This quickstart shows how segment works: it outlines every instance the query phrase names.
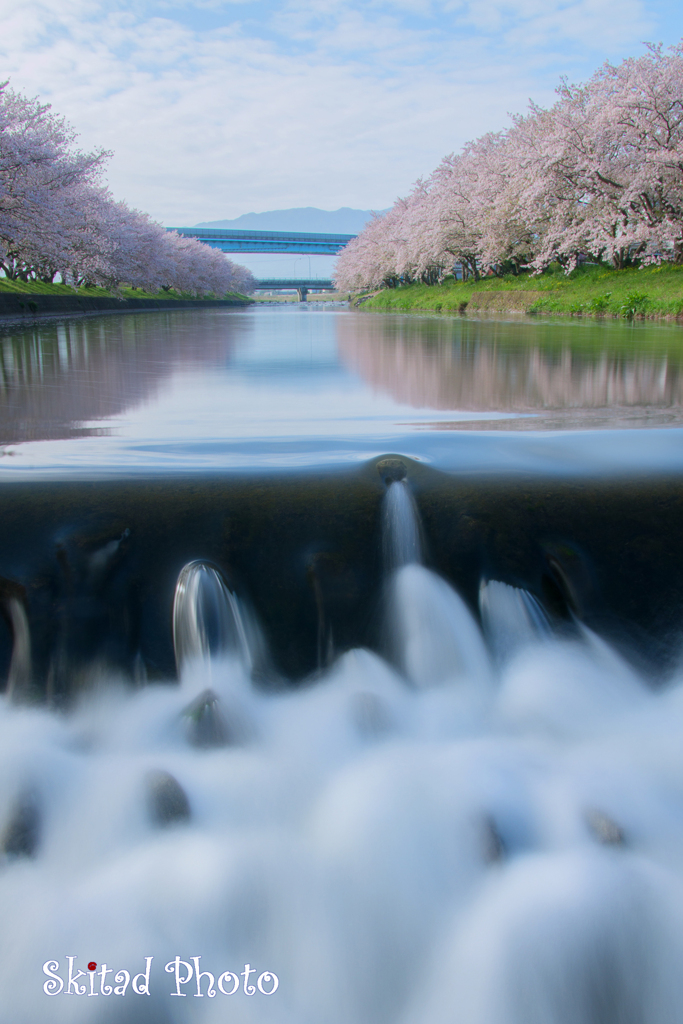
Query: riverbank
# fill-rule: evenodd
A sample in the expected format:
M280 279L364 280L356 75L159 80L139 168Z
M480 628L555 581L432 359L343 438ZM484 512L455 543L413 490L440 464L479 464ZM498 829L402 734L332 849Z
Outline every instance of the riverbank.
M449 279L441 285L411 284L357 296L352 303L366 310L389 311L430 311L448 313L519 312L529 314L573 315L630 318L673 319L683 317L683 267L667 264L659 267L619 270L598 266L580 268L566 276L558 268L534 277L526 274L464 282Z
M118 294L96 287L75 289L65 285L34 282L10 281L0 278L0 319L31 318L67 314L116 312L223 306L241 306L252 304L254 300L238 293L232 293L220 298L210 297L198 298L189 294L170 292L148 293L139 289L123 288Z

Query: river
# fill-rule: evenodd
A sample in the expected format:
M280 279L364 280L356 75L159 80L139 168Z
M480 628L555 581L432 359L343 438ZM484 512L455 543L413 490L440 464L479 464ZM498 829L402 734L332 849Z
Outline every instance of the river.
M444 467L501 469L500 449L505 446L505 464L536 470L547 449L546 470L569 471L579 446L584 469L613 466L616 459L630 469L673 457L679 436L631 434L629 446L609 436L563 439L565 431L683 426L683 359L680 326L642 322L524 319L499 320L366 314L310 303L290 306L84 318L3 332L0 354L0 439L4 454L13 456L13 473L25 468L41 475L111 473L204 472L266 467L331 466L381 454L389 447ZM497 435L531 431L546 435L533 441ZM477 437L452 437L452 430L476 432Z
M0 711L0 1021L7 1024L219 1024L668 1024L683 1020L683 674L680 663L683 583L683 329L640 322L380 315L313 303L55 320L0 328L0 675L5 682Z

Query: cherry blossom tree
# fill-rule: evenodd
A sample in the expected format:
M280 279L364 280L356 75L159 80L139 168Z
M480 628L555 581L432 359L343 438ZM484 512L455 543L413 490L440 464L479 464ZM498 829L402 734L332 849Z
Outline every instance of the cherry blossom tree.
M671 259L683 263L683 42L665 52L661 46L649 45L645 54L616 65L606 63L583 85L560 84L557 101L548 111L532 104L527 115L515 117L507 131L483 136L442 161L428 179L419 181L409 196L398 201L389 213L370 224L340 255L335 272L340 288L368 288L398 281L439 279L457 260L471 276L528 269L539 273L555 260L571 271L583 253L611 262L616 267Z
M534 264L539 269L555 257L574 263L577 248L609 260L619 268L638 257L643 262L657 261L668 255L679 262L683 259L683 49L680 44L665 54L660 47L650 46L642 58L626 60L617 66L606 64L583 86L570 86L563 82L559 90L560 100L550 112L535 111L525 126L527 141L532 141L537 157L535 202L543 202L548 224Z
M48 273L54 250L64 244L58 236L67 193L96 185L108 153L102 150L87 154L74 148L75 134L63 119L51 113L50 107L11 91L5 84L0 87L0 266L8 277L26 276L32 272L32 260Z
M115 202L100 180L109 153L99 150L86 154L75 148L75 132L48 106L10 90L6 83L0 86L0 270L9 278L54 280L57 275L75 287L91 284L117 288L122 284L155 292L162 289L201 295L253 290L255 282L251 274L218 251L194 239L183 238L121 202Z

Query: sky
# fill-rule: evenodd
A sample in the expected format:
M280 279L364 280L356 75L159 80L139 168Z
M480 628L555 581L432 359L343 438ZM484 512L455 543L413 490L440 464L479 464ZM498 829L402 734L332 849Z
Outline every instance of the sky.
M603 62L641 53L643 40L675 44L683 37L683 4L678 0L311 0L103 0L0 0L0 80L7 78L14 89L48 102L76 128L83 150L101 146L113 152L106 179L114 195L167 225L182 226L259 211L303 206L384 209L467 140L506 126L509 113L524 111L530 98L548 106L561 75L580 82Z

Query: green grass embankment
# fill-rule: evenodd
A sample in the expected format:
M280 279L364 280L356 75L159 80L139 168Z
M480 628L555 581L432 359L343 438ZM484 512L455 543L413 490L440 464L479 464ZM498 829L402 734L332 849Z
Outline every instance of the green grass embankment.
M190 293L183 293L172 290L161 290L155 293L123 286L117 292L98 287L82 287L77 289L63 284L53 284L37 281L27 282L0 277L0 294L41 295L93 298L132 299L196 300L198 297ZM239 299L246 302L253 301L247 296L237 293L228 293L223 296L206 295L205 298L218 299Z
M521 275L501 278L489 277L476 282L460 282L450 279L439 285L412 284L383 290L365 299L361 294L354 302L364 310L391 311L431 311L449 313L516 312L531 314L554 314L621 317L668 318L683 317L683 267L666 264L659 267L618 270L600 266L582 267L567 276L555 266L539 276Z

